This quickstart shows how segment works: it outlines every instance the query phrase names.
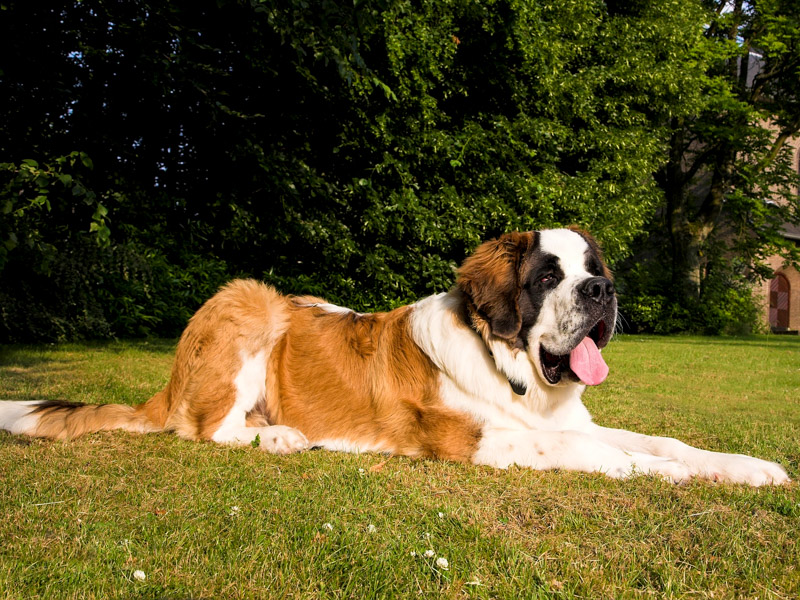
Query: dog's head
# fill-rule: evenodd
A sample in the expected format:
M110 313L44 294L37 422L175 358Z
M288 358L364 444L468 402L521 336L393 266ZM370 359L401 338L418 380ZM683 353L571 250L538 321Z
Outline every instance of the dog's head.
M551 386L579 383L594 385L605 379L608 369L599 352L610 340L616 323L617 301L610 273L603 260L598 246L590 235L577 229L558 229L533 232L507 234L483 244L463 264L458 273L457 285L466 298L472 324L484 339L499 369L505 373L516 393L523 393L529 383L521 360L530 364L541 383Z

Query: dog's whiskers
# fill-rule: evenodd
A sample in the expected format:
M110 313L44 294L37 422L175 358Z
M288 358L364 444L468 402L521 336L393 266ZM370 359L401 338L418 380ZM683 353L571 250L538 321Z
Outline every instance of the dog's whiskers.
M614 333L624 333L626 327L629 328L630 324L621 312L618 312L615 324Z

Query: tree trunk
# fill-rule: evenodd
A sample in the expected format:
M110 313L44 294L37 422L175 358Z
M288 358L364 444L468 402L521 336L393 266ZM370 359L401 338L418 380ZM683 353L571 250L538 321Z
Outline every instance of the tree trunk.
M732 177L736 155L732 148L728 146L719 149L716 153L716 159L709 167L711 181L702 198L697 196L698 186L689 181L681 188L675 188L667 191L667 218L672 249L672 292L676 298L685 297L699 299L708 262L708 245L715 233L723 209L725 196L732 186Z

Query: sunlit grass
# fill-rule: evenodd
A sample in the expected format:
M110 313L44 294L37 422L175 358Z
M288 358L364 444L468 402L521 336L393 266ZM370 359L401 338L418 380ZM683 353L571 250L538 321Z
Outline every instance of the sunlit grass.
M0 435L0 598L402 598L406 597L545 598L793 598L800 595L800 491L797 485L762 489L702 483L674 486L648 477L619 482L597 475L493 469L367 454L350 455L316 451L288 457L271 456L250 448L237 449L184 441L167 434L140 436L113 431L63 443ZM622 337L603 352L612 369L607 383L586 393L587 404L599 423L678 437L709 449L748 453L783 463L796 480L800 453L800 339L772 337L741 339L681 337L669 338ZM173 341L0 348L0 399L58 398L91 402L140 402L164 385L168 375ZM448 559L447 571L436 566L437 557ZM144 581L133 578L136 570L144 571Z

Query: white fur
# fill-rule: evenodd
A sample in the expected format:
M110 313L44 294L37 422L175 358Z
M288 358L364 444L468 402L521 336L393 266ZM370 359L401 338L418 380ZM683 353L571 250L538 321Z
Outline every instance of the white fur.
M39 417L35 415L30 414L41 401L0 401L0 430L6 430L13 434L22 434L31 435L34 433Z
M493 360L479 335L457 317L458 295L452 292L429 297L417 303L411 318L411 330L414 340L432 360L440 371L440 393L447 406L469 414L481 423L500 428L524 428L552 430L587 428L592 420L579 397L583 386L576 384L549 389L538 382L528 361L530 385L525 396L521 397L514 394L506 377L496 364L497 352ZM525 352L518 352L518 356L527 361Z
M698 449L672 438L649 436L628 431L601 427L593 424L587 431L594 437L615 447L643 452L659 456L669 456L681 461L689 467L692 475L711 480L741 483L757 486L773 483L787 483L789 479L784 469L780 465L752 457L738 454L729 454Z
M391 448L383 444L375 442L371 443L357 442L345 439L334 439L329 439L315 440L310 443L310 447L321 448L328 450L345 452L358 454L363 453L390 453L394 452Z
M356 313L351 308L344 307L329 303L311 303L309 304L298 304L299 306L310 307L316 307L321 309L327 312L334 313L342 313L346 314L353 313L359 315L363 313Z
M300 451L309 448L309 443L305 436L295 428L279 425L261 427L235 426L229 425L224 429L219 428L211 438L217 443L244 446L253 444L268 452L278 454L287 454Z
M505 341L498 339L494 339L487 342L495 364L500 372L506 375L509 380L513 379L516 383L523 384L529 390L534 383L534 367L525 351L518 349L512 349Z
M307 449L309 444L305 436L298 430L291 427L279 425L262 427L230 426L222 431L218 430L212 438L215 442L236 445L248 445L257 443L258 447L268 452L278 454L287 454Z
M302 433L296 429L284 426L252 427L246 426L246 416L255 406L258 401L264 399L266 391L266 365L265 352L263 350L249 357L244 351L240 355L242 364L234 382L236 390L235 402L211 438L214 442L241 445L251 444L258 439L260 448L272 453L285 454L308 448L308 441Z
M455 292L449 292L427 297L416 304L410 319L411 335L414 340L442 373L446 377L450 379L461 391L491 404L507 405L513 402L513 394L507 378L496 365L479 335L463 323L459 318L457 312L460 300Z
M211 439L218 442L231 442L236 441L248 443L254 439L257 433L246 433L249 439L238 439L244 433L243 429L254 430L258 428L246 428L246 416L255 406L257 402L265 397L266 389L266 367L265 352L261 351L252 356L247 356L243 350L240 354L242 365L234 381L236 391L235 402L213 435Z
M685 481L691 477L690 469L678 461L637 453L623 451L606 444L583 432L568 431L515 430L492 428L485 428L473 462L505 469L514 464L539 470L560 469L589 472L600 472L615 478L627 477L639 473L651 474L663 477L675 482Z
M587 242L579 233L566 229L553 229L538 232L539 250L546 253L559 257L561 269L567 277L586 274L585 265L586 252L590 249Z

